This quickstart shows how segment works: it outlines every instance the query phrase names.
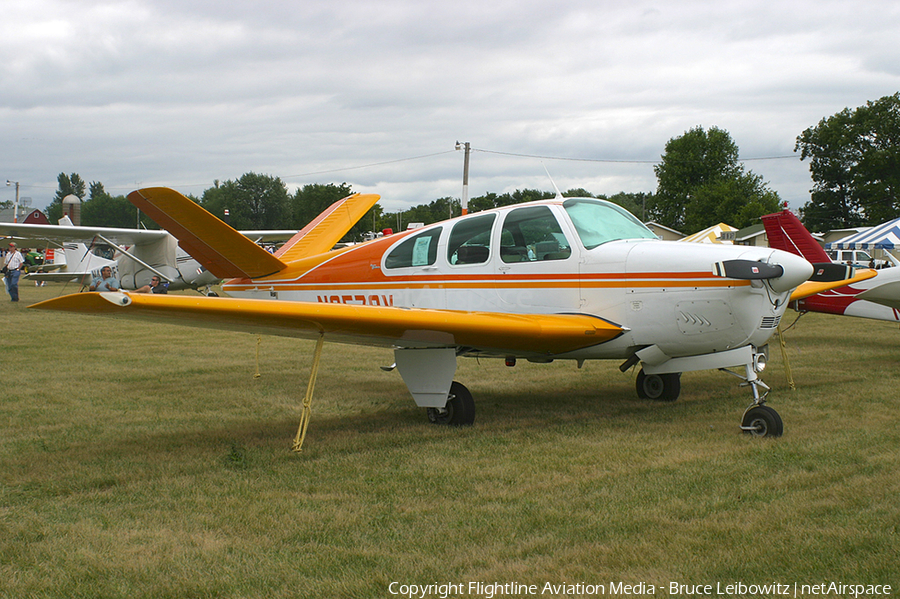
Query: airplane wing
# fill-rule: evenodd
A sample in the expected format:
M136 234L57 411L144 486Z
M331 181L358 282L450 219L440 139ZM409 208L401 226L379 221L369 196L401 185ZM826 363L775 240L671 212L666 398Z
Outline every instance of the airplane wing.
M855 274L852 278L835 281L822 282L812 281L807 281L794 290L789 301L793 302L820 293L866 280L876 276L877 272L872 269L857 269Z
M157 223L177 238L181 247L217 277L222 278L244 277L258 278L283 270L286 264L255 243L175 190L160 187L137 190L127 196L129 200Z
M82 272L63 271L59 272L45 272L27 273L23 277L30 280L39 281L64 282L77 282L83 284L89 283L93 277L92 273L88 272Z
M114 316L153 322L313 339L324 333L331 341L388 347L422 348L433 347L466 347L494 355L543 356L563 353L602 343L622 335L623 328L597 317L578 314L559 315L494 313L335 304L170 295L132 294L118 292L72 294L33 304L31 308Z
M61 247L63 243L68 242L82 243L89 245L97 235L101 235L122 245L139 245L156 241L167 236L167 232L163 230L129 229L122 228L51 225L4 223L0 223L0 236L21 240L20 244L41 245L47 242L52 242L57 247Z

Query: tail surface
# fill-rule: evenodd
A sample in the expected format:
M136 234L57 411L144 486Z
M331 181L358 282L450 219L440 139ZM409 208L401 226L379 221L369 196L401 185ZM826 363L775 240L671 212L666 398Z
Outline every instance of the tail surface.
M302 258L328 252L357 223L381 197L375 194L355 194L335 202L295 235L276 252L275 256L286 262L290 262Z
M129 201L178 239L180 246L218 278L244 277L255 278L266 276L284 269L286 265L264 249L177 191L162 187L137 190L128 195Z
M270 253L177 191L162 187L137 190L128 195L129 201L178 239L180 246L218 278L261 278L285 269L289 261L329 251L377 201L380 196L372 194L357 194L336 202L302 230L295 235L274 255Z
M778 213L767 215L762 217L768 239L769 247L786 251L802 257L814 264L819 263L830 263L831 261L827 254L794 214L788 210L784 210Z

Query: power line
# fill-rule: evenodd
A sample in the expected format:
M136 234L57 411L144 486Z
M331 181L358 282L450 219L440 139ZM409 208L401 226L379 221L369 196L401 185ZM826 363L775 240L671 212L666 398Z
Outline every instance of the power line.
M533 155L482 149L472 148L472 151L501 155L537 159L584 162L609 163L640 164L657 164L661 162L660 160L636 160L614 159L596 159ZM796 159L796 156L769 156L767 157L740 158L737 160L741 162L771 160Z
M338 172L368 168L417 160L433 157L455 152L457 150L448 150L446 151L412 157L398 159L387 161L356 166L317 171L282 177L284 179L298 178L316 175L334 173Z

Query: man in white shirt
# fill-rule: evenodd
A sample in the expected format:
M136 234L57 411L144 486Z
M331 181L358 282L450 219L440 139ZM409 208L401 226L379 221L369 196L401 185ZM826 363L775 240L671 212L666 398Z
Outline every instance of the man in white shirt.
M8 251L4 259L4 269L7 292L9 293L12 302L19 302L18 283L21 271L24 265L24 259L18 250L14 242L9 244Z

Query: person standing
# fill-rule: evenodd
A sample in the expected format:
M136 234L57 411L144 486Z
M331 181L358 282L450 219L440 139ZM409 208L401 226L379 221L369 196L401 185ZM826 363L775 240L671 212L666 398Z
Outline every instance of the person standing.
M8 245L8 251L4 259L4 265L3 269L5 276L7 292L9 293L11 301L15 302L19 302L18 283L19 279L24 263L24 259L17 249L17 245L13 242Z

